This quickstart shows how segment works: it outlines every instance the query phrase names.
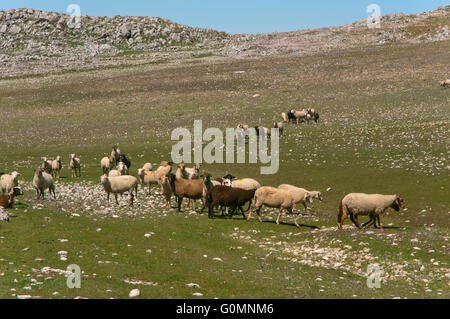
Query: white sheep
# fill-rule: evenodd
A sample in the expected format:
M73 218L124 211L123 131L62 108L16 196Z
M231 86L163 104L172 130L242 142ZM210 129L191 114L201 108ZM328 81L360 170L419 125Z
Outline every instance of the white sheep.
M298 124L307 120L307 118L308 112L304 109L300 111L292 110L291 109L291 114L295 117L297 124Z
M442 87L447 88L445 87L450 87L450 79L446 79L445 81L441 81L440 84Z
M52 176L44 171L41 167L40 167L36 169L35 174L33 180L33 185L36 190L37 194L36 199L40 199L41 195L43 200L44 198L44 192L47 188L49 191L51 197L52 193L55 200L56 199L55 188L55 187Z
M18 187L18 179L21 175L21 174L15 171L10 174L6 174L1 176L0 181L0 185L1 193L4 194L9 194L13 193L15 187Z
M100 165L101 163L101 167L103 174L108 174L108 172L112 169L113 165L113 161L108 157L103 157L101 160Z
M60 178L60 172L62 168L62 160L61 156L57 156L55 160L52 161L51 168L52 176L55 178Z
M108 174L108 177L113 177L122 176L122 175L119 170L110 170Z
M390 207L397 211L406 207L403 199L397 195L364 194L362 193L352 193L347 195L341 200L339 209L338 220L338 225L339 229L342 229L343 223L347 217L350 217L351 221L359 228L361 229L368 226L373 223L375 228L377 228L377 220L380 230L382 227L380 220L380 215L382 214ZM358 220L358 216L369 216L371 220L363 225L360 224Z
M288 122L288 117L286 113L284 111L281 115L283 122Z
M52 173L52 160L48 159L47 157L43 157L41 158L43 162L42 165L42 169L44 169L44 171L50 174Z
M119 162L118 166L117 164L117 169L123 177L123 175L129 175L129 171L127 166L126 166L124 162Z
M69 165L72 171L72 178L77 177L81 177L81 160L78 158L77 158L75 153L71 154L70 155L70 163Z
M279 131L279 134L280 136L283 135L284 130L284 126L283 122L274 122L274 126L273 126L276 130L278 127Z
M293 213L293 210L295 206L295 199L291 192L282 189L278 189L273 187L262 187L256 190L251 210L250 211L247 220L249 220L253 211L256 210L258 217L259 221L262 222L260 211L263 206L266 206L272 208L280 208L278 215L276 223L279 224L279 220L283 210L287 210L289 213ZM298 215L294 217L294 222L297 227L300 227L297 221Z
M129 191L129 206L132 206L134 197L137 198L138 184L136 177L128 175L127 176L109 177L105 174L106 175L101 176L101 182L107 194L107 199L109 203L110 196L111 192L115 197L116 204L119 205L118 200L118 194L122 194ZM132 194L134 190L135 194Z
M261 184L255 180L250 178L245 178L236 180L232 180L233 176L232 177L229 173L224 179L222 183L225 186L227 186L235 188L239 188L247 190L256 190L260 188L261 188Z
M292 185L287 184L283 184L277 187L280 189L288 191L294 196L295 204L302 204L304 207L306 212L307 208L308 210L307 203L307 202L312 203L312 195L305 189L297 187Z

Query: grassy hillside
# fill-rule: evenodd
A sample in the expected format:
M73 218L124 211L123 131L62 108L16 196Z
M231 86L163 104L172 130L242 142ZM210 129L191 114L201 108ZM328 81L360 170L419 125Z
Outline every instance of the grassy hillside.
M196 61L172 62L35 77L24 77L0 81L0 112L2 116L0 135L0 172L19 171L26 193L14 210L11 222L0 224L0 297L11 298L22 295L44 298L82 297L93 298L126 298L131 289L140 288L142 298L197 298L192 294L198 292L206 298L449 298L449 151L450 91L439 86L438 81L448 77L450 41L416 45L389 45L341 51L299 58L264 58L211 62L199 57ZM132 159L132 173L145 162L157 163L170 158L172 129L181 126L193 129L193 120L203 119L203 127L233 128L239 123L270 125L290 108L315 107L321 114L319 125L288 125L280 144L280 171L275 175L259 175L259 165L227 164L203 165L203 169L220 178L228 171L239 177L251 177L271 186L288 183L323 191L325 198L299 218L302 228L293 227L292 218L284 216L282 225L275 225L273 212L266 211L264 224L239 218L209 220L205 214L164 210L161 196L146 197L142 190L133 209L104 204L105 197L99 184L100 160L117 143ZM386 230L358 230L347 222L344 231L336 231L336 219L339 200L352 191L403 195L409 209L405 212L389 211L381 218ZM35 201L31 183L34 170L40 163L40 156L64 156L63 178L57 184L57 201ZM67 289L65 276L42 268L64 269L75 262L84 272L81 289ZM367 265L378 263L383 271L382 288L367 289ZM67 166L70 152L76 152L83 161L82 179L72 180ZM59 251L67 251L67 260L60 260ZM262 94L259 99L251 98L256 93ZM200 288L188 287L195 282Z

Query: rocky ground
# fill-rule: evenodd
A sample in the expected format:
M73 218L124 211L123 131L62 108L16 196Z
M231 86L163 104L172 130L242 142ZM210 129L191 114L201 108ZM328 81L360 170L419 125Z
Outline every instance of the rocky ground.
M190 27L175 23L167 19L152 17L99 17L81 16L79 22L69 15L30 9L23 9L0 11L0 77L18 76L25 74L38 74L68 70L89 69L108 66L118 66L126 64L151 63L200 57L254 57L272 55L308 55L335 49L387 44L397 42L423 42L440 41L449 39L450 5L433 11L410 15L402 14L391 14L382 16L380 28L368 28L366 19L348 25L318 29L258 35L244 34L231 35L224 32Z

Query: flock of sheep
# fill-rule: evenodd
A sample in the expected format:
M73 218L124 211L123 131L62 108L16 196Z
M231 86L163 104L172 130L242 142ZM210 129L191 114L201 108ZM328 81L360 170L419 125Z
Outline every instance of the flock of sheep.
M147 188L150 196L152 185L159 185L165 200L165 208L172 208L171 200L175 197L179 213L183 207L184 197L189 200L188 206L195 210L195 202L200 199L203 204L202 213L207 207L209 218L214 218L214 210L219 207L223 215L227 214L231 216L238 211L242 214L244 218L250 219L253 212L257 214L259 221L262 222L261 213L262 206L279 209L278 216L276 221L278 225L281 214L285 211L294 216L294 223L298 228L298 212L294 213L294 208L301 203L308 210L308 203L312 204L313 199L323 200L322 193L318 191L310 191L293 185L283 184L277 187L263 186L257 181L251 178L236 179L233 175L228 174L222 178L213 179L209 173L201 172L201 164L197 163L190 169L183 163L179 164L175 173L172 173L173 162L162 161L155 171L151 163L147 163L137 170L137 178L130 175L131 162L129 157L121 152L117 146L113 146L110 156L102 158L100 162L102 173L100 180L109 201L111 193L115 196L116 204L119 204L118 195L128 194L128 205L132 207L134 199L138 195L138 177L142 186ZM340 204L338 216L338 224L341 229L345 219L349 218L359 229L373 225L376 228L382 228L380 217L389 207L398 211L405 208L404 200L398 195L373 195L352 193L343 198ZM44 198L44 191L48 190L51 196L56 199L54 179L59 178L62 166L61 156L57 156L55 160L50 160L45 157L42 158L42 165L35 170L33 181L37 199ZM14 172L10 174L2 174L0 181L0 219L8 220L8 216L4 209L11 208L14 202L14 197L23 194L18 186L19 172ZM273 126L280 129L280 135L283 131L283 122L308 122L312 121L319 122L319 113L312 109L297 111L293 110L282 114L283 121ZM81 159L74 154L70 154L69 166L72 172L72 178L81 178ZM358 220L358 216L369 216L371 220L362 226ZM255 127L258 134L269 134L270 130L263 127ZM247 125L239 124L238 128L248 129ZM247 210L247 218L243 206L249 203Z

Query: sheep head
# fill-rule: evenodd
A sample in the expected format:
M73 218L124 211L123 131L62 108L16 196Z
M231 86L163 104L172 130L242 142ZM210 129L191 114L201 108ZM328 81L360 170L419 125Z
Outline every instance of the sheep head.
M392 205L392 208L398 212L401 209L405 209L406 207L405 203L402 197L396 195L396 199L394 201Z

